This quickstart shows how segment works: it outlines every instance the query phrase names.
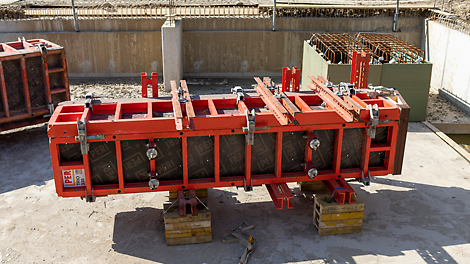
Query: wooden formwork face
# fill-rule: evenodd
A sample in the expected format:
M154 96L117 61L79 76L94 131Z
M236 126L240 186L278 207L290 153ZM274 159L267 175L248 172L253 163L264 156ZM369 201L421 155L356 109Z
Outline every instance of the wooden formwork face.
M366 133L369 111L358 111L358 119L346 121L334 101L325 101L323 95L312 92L287 92L281 100L261 91L256 94L248 94L238 104L235 95L218 95L191 97L184 103L175 102L174 98L148 98L94 101L92 110L80 102L65 103L57 107L49 123L48 130L53 168L58 196L69 197L91 195L99 196L112 194L209 188L295 182L344 178L361 178L361 174L375 176L391 174L394 165L400 116L400 109L388 99L382 98L373 99L364 94L357 94L352 98L365 109L368 104L378 104L380 111L379 119L390 121L378 125L375 139L369 138ZM101 139L88 140L89 150L85 155L80 152L80 144L75 138L78 134L77 119L86 122L87 136L101 135ZM257 128L266 128L254 132L253 146L246 141L247 112L255 111ZM150 161L145 154L150 143L155 145L157 156ZM160 184L156 190L149 189L149 177L153 172ZM321 142L319 149L312 150L309 146L312 134ZM316 178L309 178L306 173L312 166L319 170ZM294 119L283 119L292 108L296 109ZM280 120L288 122L283 126Z
M31 124L48 121L44 116L50 113L50 108L52 105L57 106L59 102L63 101L70 100L67 67L64 49L56 44L40 39L5 43L0 44L0 130L5 130Z

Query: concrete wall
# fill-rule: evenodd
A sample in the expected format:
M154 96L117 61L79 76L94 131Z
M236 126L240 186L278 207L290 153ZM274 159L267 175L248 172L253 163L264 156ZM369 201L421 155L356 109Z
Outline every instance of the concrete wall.
M470 61L470 54L469 50L470 44L470 35L462 33L439 23L434 21L426 21L427 26L426 35L426 53L429 61L433 62L434 66L431 81L431 86L437 89L443 89L450 92L466 102L470 104L470 69L468 65Z
M344 32L353 34L357 32L390 32L393 19L386 17L379 17L375 18L276 18L276 31L272 31L272 19L192 19L184 24L184 45L183 50L184 62L183 69L186 76L281 76L282 67L302 67L303 42L309 38L312 32ZM405 18L398 20L402 31L391 34L416 46L421 46L424 18Z
M161 19L89 19L79 20L80 32L74 32L73 20L68 19L58 20L38 20L0 21L0 42L16 41L20 36L27 39L42 38L63 46L66 52L68 65L69 77L119 77L140 76L140 72L157 72L162 73L162 52L161 27L165 20Z
M272 32L272 19L234 18L220 18L186 19L183 25L183 70L186 76L280 76L282 67L289 66L302 67L303 42L314 32L345 32L353 34L360 31L391 32L392 17L371 17L368 18L276 18L276 31ZM0 21L0 42L15 41L18 37L33 38L45 38L62 46L66 49L70 77L89 77L138 76L140 72L162 72L161 29L165 19L147 18L149 19L118 18L114 19L79 19L80 32L75 32L72 19ZM424 17L399 18L400 31L394 35L414 45L421 46Z

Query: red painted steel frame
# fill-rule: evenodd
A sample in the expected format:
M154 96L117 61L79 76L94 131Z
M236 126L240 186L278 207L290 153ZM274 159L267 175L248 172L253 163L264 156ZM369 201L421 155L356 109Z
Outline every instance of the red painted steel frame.
M142 97L147 98L148 96L148 85L152 85L152 97L158 97L158 73L152 72L151 77L149 80L147 77L147 73L141 73L142 94Z
M176 82L172 82L173 98L153 98L106 100L93 105L95 112L114 114L115 118L111 120L90 120L91 112L82 102L65 103L57 107L49 122L48 129L51 156L57 193L62 197L82 197L93 192L95 196L102 196L111 194L210 188L233 186L241 186L251 182L255 185L338 179L359 178L363 175L380 176L390 174L393 169L400 115L399 108L389 99L382 98L374 99L368 97L366 93L351 97L360 107L359 113L360 119L349 120L351 116L339 114L346 109L340 109L345 100L327 91L322 82L316 84L316 89L324 92L317 94L311 91L293 92L286 92L287 99L293 103L298 110L295 114L295 122L283 125L275 115L275 111L256 113L256 127L270 127L270 131L258 131L254 133L277 133L276 139L275 174L259 175L251 175L251 145L245 144L245 175L230 177L220 177L219 166L219 136L224 135L245 134L241 128L247 125L245 111L265 106L266 99L272 104L270 108L278 105L273 102L272 94L262 93L263 98L256 94L246 94L245 100L236 105L236 95L209 95L190 98L185 83L181 83L188 101L184 103L177 100ZM121 141L128 140L170 138L182 138L183 179L175 181L160 181L160 186L155 190L150 190L147 182L137 183L125 183L122 168L118 168L118 184L102 185L92 185L88 155L83 155L83 162L61 162L58 149L60 143L77 143L77 118L86 123L88 136L104 135L103 139L89 141L93 142L104 141L115 141L118 167L122 167ZM336 131L332 170L320 170L316 178L310 179L305 172L281 173L282 151L282 132L303 131L310 133L315 130L325 130L332 129ZM196 136L214 136L214 177L205 179L188 179L187 138ZM340 169L343 137L343 130L352 128L364 128L364 140L361 167L353 169ZM369 104L377 104L379 108L379 121L389 120L390 123L378 125L389 129L387 144L371 144L371 139L365 135L366 122L370 121L369 112L365 107ZM85 169L86 187L64 187L61 171L71 169ZM383 167L369 167L369 153L380 151L386 152ZM146 118L122 119L123 108L128 112L150 113ZM168 117L155 117L151 114L158 111L175 113ZM305 153L305 160L307 164L311 163L312 150L307 147ZM239 110L234 114L222 114L216 111L229 108ZM311 106L318 106L326 102L326 110L312 110ZM197 116L194 110L209 110ZM178 120L185 123L178 126Z
M59 93L65 93L66 100L70 100L67 68L64 49L60 46L43 39L34 39L30 40L4 43L0 43L0 97L2 101L4 116L0 116L0 121L1 129L5 130L45 122L49 119L41 117L51 112L48 108L35 108L31 106L31 99L28 84L28 78L26 70L25 59L33 57L42 57L42 63L46 104L52 103L52 99L51 95ZM8 102L7 89L5 84L5 80L3 62L11 60L20 60L21 75L22 83L21 83L24 96L25 106L26 112L11 112ZM58 73L62 73L63 87L52 89L51 90L49 76L54 73ZM49 68L47 62L47 55L52 55L54 54L60 54L61 58L61 67ZM46 52L42 52L36 46L45 44Z
M283 69L282 76L282 91L285 92L292 91L290 92L295 92L299 91L300 87L300 79L301 75L300 74L300 70L296 67L292 67L292 73L288 67L284 67ZM292 89L291 86L291 80L292 82Z
M350 83L355 84L356 89L363 89L367 88L368 83L369 65L370 58L370 54L363 51L361 52L354 51L352 56L351 73Z

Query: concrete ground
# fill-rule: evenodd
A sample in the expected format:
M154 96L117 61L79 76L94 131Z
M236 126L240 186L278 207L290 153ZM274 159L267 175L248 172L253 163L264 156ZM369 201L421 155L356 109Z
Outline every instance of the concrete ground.
M469 220L470 164L461 157L421 123L412 123L409 128L403 174L398 176L377 177L369 187L353 184L359 199L365 202L363 233L320 237L312 223L312 198L301 193L297 184L289 184L294 194L294 210L276 210L265 188L259 186L249 193L233 188L212 189L209 193L209 207L212 212L213 243L167 247L165 243L162 205L166 198L167 192L111 196L97 199L96 203L87 203L79 198L59 198L56 194L53 180L45 125L13 133L0 135L0 263L174 263L237 263L244 249L238 244L222 244L221 236L244 221L256 226L250 232L256 240L256 248L248 263L468 263L470 258L470 224Z

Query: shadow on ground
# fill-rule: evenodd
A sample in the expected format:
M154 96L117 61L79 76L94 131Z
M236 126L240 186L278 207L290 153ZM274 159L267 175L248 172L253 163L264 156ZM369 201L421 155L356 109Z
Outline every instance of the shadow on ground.
M47 129L47 123L32 127L20 129L15 132L10 131L0 134L0 193L4 193L32 185L43 185L47 181L53 179L53 175L48 142Z
M249 263L279 263L321 260L327 263L357 263L355 259L363 257L393 256L404 256L404 251L415 251L427 263L457 263L443 247L470 243L470 233L463 231L470 229L467 197L470 191L465 189L454 187L448 188L407 182L384 178L374 178L374 184L381 184L380 189L373 193L357 184L353 185L359 197L366 204L362 233L320 237L312 223L312 198L301 193L299 189L295 187L294 210L276 210L272 202L256 202L256 196L248 197L248 202L240 203L236 196L248 195L241 192L227 192L217 189L210 190L209 198L212 215L212 228L213 242L205 244L174 246L169 247L165 245L163 215L162 210L151 208L139 208L135 211L118 213L115 218L113 241L114 251L139 258L166 263L178 263L185 259L192 263L236 263L244 248L237 244L222 244L221 236L244 221L256 227L251 232L256 241L256 249L250 259Z

